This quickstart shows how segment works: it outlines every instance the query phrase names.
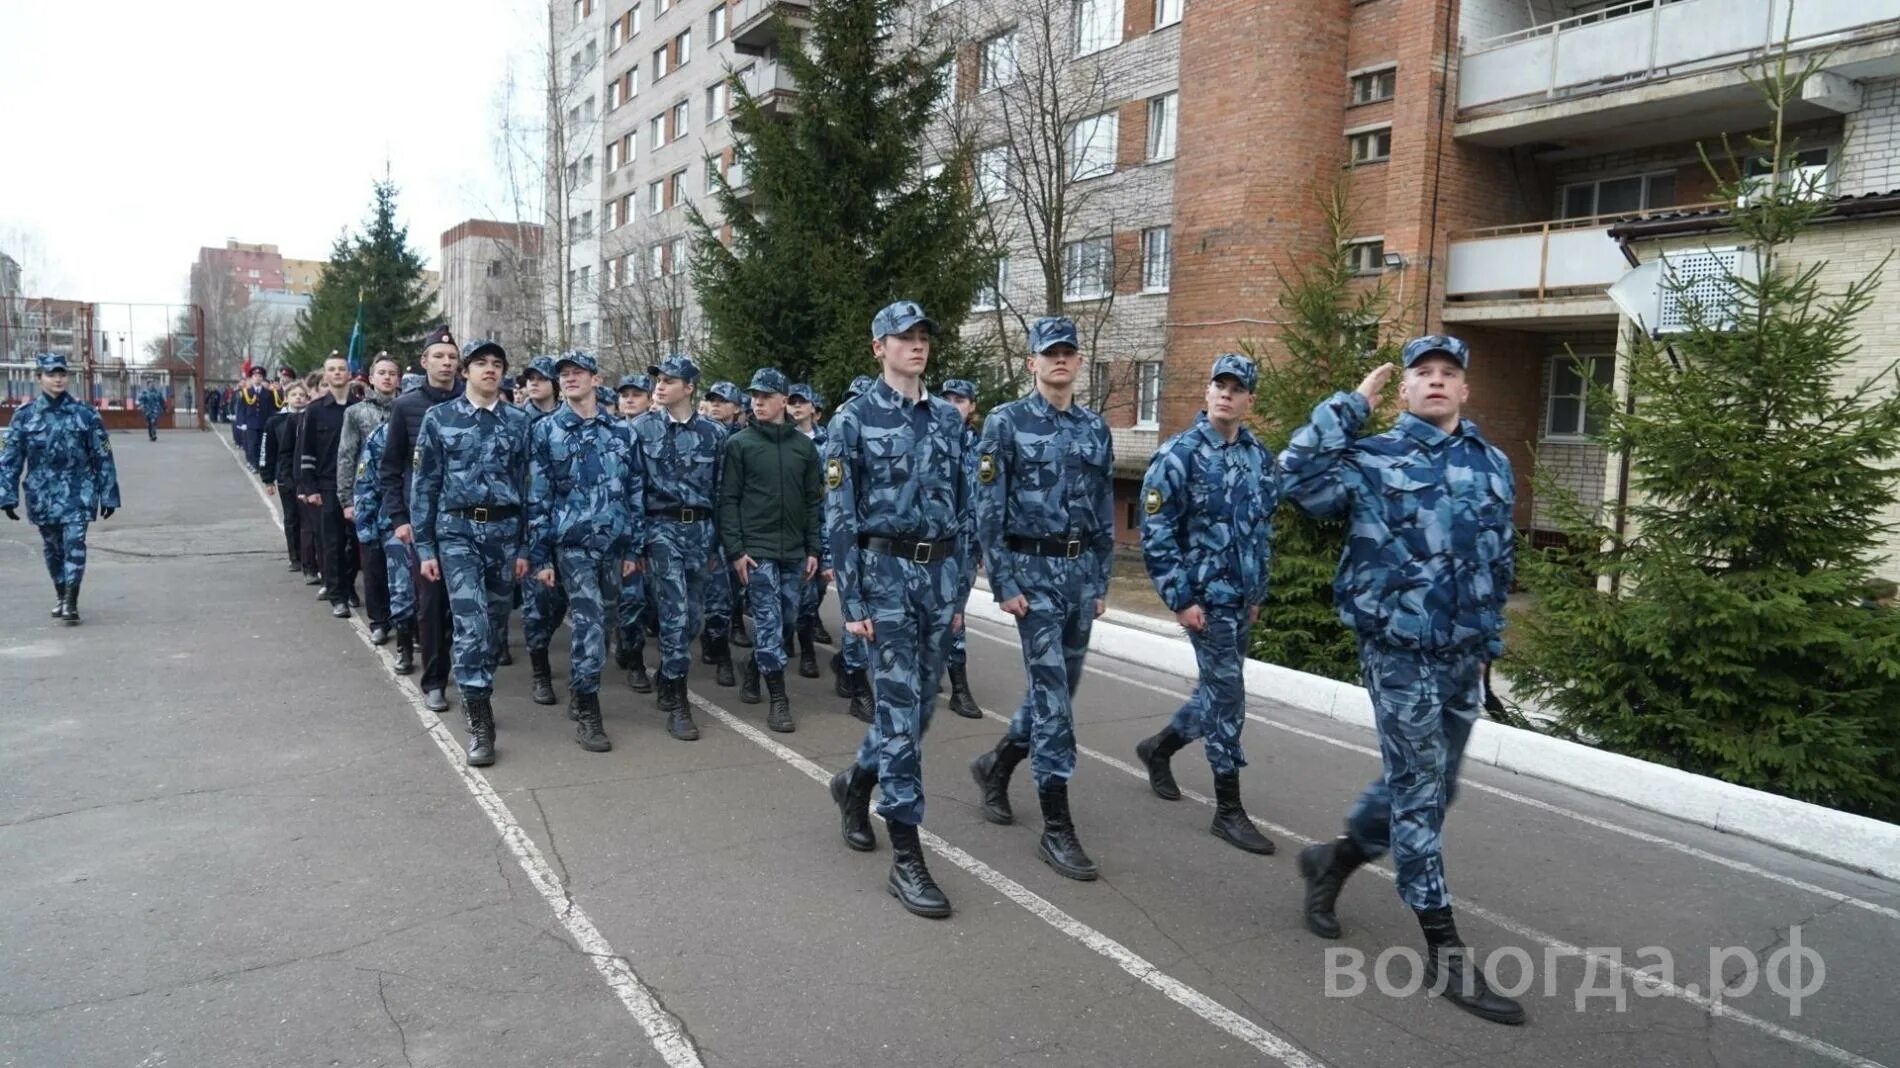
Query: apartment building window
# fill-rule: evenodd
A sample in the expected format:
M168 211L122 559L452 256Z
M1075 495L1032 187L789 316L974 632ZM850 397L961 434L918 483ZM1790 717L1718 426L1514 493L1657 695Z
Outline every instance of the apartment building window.
M573 7L574 22L579 22L592 16L593 0L574 0Z
M1352 241L1347 246L1347 258L1353 273L1360 275L1380 274L1384 269L1384 247L1382 238L1370 238Z
M1142 233L1142 291L1150 293L1167 292L1171 285L1172 253L1171 226L1145 229Z
M618 169L622 160L622 141L618 139L608 142L606 148L606 169L609 174Z
M1009 181L1009 167L1008 150L1006 146L995 146L984 150L978 154L976 180L977 190L983 203L993 203L1007 197Z
M678 139L685 136L690 123L690 105L687 100L683 99L676 102L672 107L673 139Z
M655 180L648 183L648 199L649 205L648 210L650 215L657 215L664 211L666 206L664 199L665 189L665 184L663 180Z
M1387 124L1378 127L1347 132L1350 164L1355 165L1387 161L1390 157L1392 142L1391 126Z
M580 105L575 105L568 110L567 117L569 131L579 128L581 120Z
M572 241L578 240L579 236L579 220L578 216L571 216L567 219L569 240Z
M568 191L572 191L579 185L579 165L577 161L568 163L565 169L565 183Z
M956 54L952 52L941 67L944 88L937 105L941 110L948 111L954 107L958 96L959 76L959 66Z
M1016 31L1012 29L985 40L981 46L981 63L979 75L979 89L986 90L998 88L1014 83L1018 74L1016 51Z
M1115 112L1106 112L1080 120L1071 129L1069 152L1071 167L1070 180L1078 181L1104 176L1114 172L1118 137L1118 118Z
M1006 291L1008 283L1009 256L998 257L994 274L980 284L972 303L972 311L992 311L1000 307L1002 293Z
M670 72L671 47L666 44L652 51L653 75L653 81L657 82Z
M590 38L587 42L585 48L585 56L583 64L583 69L591 68L598 61L598 51L597 42Z
M1155 0L1154 9L1154 24L1157 29L1180 22L1182 17L1183 7L1183 0Z
M685 181L688 170L683 168L668 176L667 181L667 206L670 207L685 202Z
M1591 386L1608 389L1613 385L1615 365L1613 356L1579 355L1567 352L1551 356L1548 360L1545 439L1580 440L1601 431L1601 416L1589 413L1587 399Z
M577 79L582 71L582 53L578 51L570 55L570 77Z
M1780 185L1797 199L1818 199L1832 193L1833 179L1831 168L1832 149L1823 147L1795 153L1788 159L1789 169L1782 174ZM1745 161L1743 185L1750 192L1767 188L1775 170L1775 161L1767 155L1758 155Z
M716 180L720 170L720 158L715 156L706 156L703 161L703 188L705 193L710 195L716 192L717 186Z
M1559 218L1586 218L1627 214L1654 208L1671 206L1676 203L1676 175L1674 170L1573 183L1563 185L1560 194Z
M649 122L649 149L657 150L665 144L665 114L661 113L653 116Z
M657 15L665 15L674 5L677 0L657 0Z
M593 342L593 324L590 320L576 325L576 337L579 344L591 346Z
M621 79L622 87L622 101L630 101L638 95L639 87L639 68L637 64L627 70Z
M604 262L604 272L609 288L618 288L624 284L624 258L616 257Z
M1122 0L1073 0L1071 7L1071 43L1073 56L1085 56L1120 44L1123 25Z
M666 248L664 243L655 243L648 248L648 274L650 278L662 278L665 273L665 254Z
M727 168L726 175L728 185L735 189L746 187L746 174L744 160L735 146L734 157Z
M1112 238L1104 236L1066 243L1063 247L1063 297L1068 300L1091 300L1106 297L1109 292L1111 269L1113 257Z
M1178 102L1178 92L1172 92L1150 98L1148 109L1148 135L1147 158L1150 162L1173 159L1176 153Z
M581 218L580 229L583 236L592 236L594 229L594 213L590 210L582 212Z
M580 176L583 183L594 181L596 176L596 158L590 154L583 157L580 162Z
M669 273L680 273L686 269L686 239L682 236L677 236L668 241L668 267Z
M725 39L729 28L728 24L729 10L724 2L719 2L708 15L708 44L715 44Z
M606 106L609 113L615 110L623 103L622 94L623 83L617 80L608 85L607 102Z
M706 87L706 119L709 125L725 117L728 111L730 96L729 82L723 79L721 81Z
M504 268L502 261L498 260L491 260L486 265L485 273L488 278L496 278L502 275Z
M1158 426L1162 364L1157 361L1143 361L1136 364L1136 428L1152 429Z
M691 52L691 29L680 32L674 39L674 43L676 51L675 67L683 66L689 61Z
M1394 96L1396 80L1396 70L1393 66L1382 69L1358 73L1349 78L1349 100L1352 105L1362 105L1388 100Z

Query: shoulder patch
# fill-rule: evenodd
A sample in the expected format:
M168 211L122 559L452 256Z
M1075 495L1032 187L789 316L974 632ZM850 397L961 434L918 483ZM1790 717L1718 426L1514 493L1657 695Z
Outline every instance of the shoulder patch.
M412 452L412 469L419 470L420 466L421 450L418 444Z
M827 460L825 470L825 482L828 489L835 490L842 486L844 479L844 468L842 459L835 457Z
M1164 502L1163 494L1158 487L1150 487L1145 493L1144 508L1145 514L1152 516L1158 514L1162 509Z
M997 474L994 453L982 453L979 459L978 478L981 483L987 485L993 483Z

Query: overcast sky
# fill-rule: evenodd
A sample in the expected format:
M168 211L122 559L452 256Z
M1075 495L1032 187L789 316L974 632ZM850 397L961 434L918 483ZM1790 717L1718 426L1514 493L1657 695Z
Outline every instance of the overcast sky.
M464 218L502 213L508 200L493 177L499 89L511 61L533 85L546 6L536 0L329 0L314 4L197 0L179 5L117 0L75 5L33 0L0 0L0 249L23 261L30 293L94 301L179 302L199 246L221 246L227 238L276 244L285 256L324 259L340 228L360 226L387 159L411 242L434 265L441 232Z

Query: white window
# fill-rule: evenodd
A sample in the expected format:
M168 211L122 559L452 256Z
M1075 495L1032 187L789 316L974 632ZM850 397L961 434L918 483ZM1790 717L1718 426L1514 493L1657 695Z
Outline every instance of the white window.
M593 323L589 321L576 324L576 337L578 342L583 345L591 345L593 341Z
M619 139L607 143L606 156L606 166L609 173L617 170L621 162L622 143Z
M590 95L583 103L582 110L582 116L584 121L591 122L596 116L596 98Z
M1363 105L1388 100L1394 96L1396 80L1396 68L1388 67L1381 70L1368 71L1353 75L1349 80L1349 102L1353 105Z
M1152 428L1158 425L1162 363L1144 360L1136 365L1136 427Z
M1069 150L1071 180L1079 181L1114 173L1118 134L1118 120L1115 112L1106 112L1078 121L1071 130Z
M649 143L651 149L660 149L665 143L665 118L664 114L652 116L649 125Z
M578 240L580 235L579 220L578 216L570 216L568 219L568 233L570 242Z
M617 80L609 84L607 96L607 108L610 112L618 108L622 103L623 83Z
M648 183L648 190L649 214L659 214L665 210L665 180L655 180Z
M953 108L956 102L958 93L959 66L956 54L952 52L941 68L944 87L943 92L937 104L940 108L947 111Z
M715 44L725 39L728 31L728 20L729 10L723 0L708 15L708 44Z
M1157 29L1177 23L1182 19L1183 0L1155 0L1154 13L1154 24Z
M690 123L690 107L688 101L681 100L676 102L672 109L673 121L673 137L677 139L684 136Z
M670 273L677 273L682 272L687 268L686 257L686 239L681 236L672 238L668 245L668 268Z
M587 266L583 266L578 269L578 289L583 293L587 291L591 281L591 268Z
M746 173L743 158L735 151L734 157L727 169L727 183L734 189L746 187Z
M1146 228L1142 233L1142 288L1144 292L1165 292L1170 289L1171 281L1172 257L1171 227Z
M1390 158L1392 142L1391 127L1386 125L1380 127L1348 133L1349 158L1353 165L1384 161Z
M1178 92L1170 92L1150 99L1148 103L1148 131L1147 160L1160 161L1175 158L1176 152L1178 103Z
M1546 423L1544 435L1545 439L1579 439L1600 432L1601 417L1588 412L1587 398L1590 386L1609 389L1614 381L1615 357L1574 355L1567 352L1551 356L1548 361Z
M1071 0L1071 43L1073 56L1085 56L1120 44L1123 25L1122 0Z
M617 288L624 285L625 279L624 270L625 260L623 256L606 260L605 269L610 288Z
M1068 300L1088 300L1099 299L1108 295L1113 254L1111 237L1104 236L1067 243L1063 248L1063 297Z
M655 83L669 73L672 68L671 61L671 50L669 46L663 45L652 52L653 70L653 79Z
M577 128L581 122L581 117L579 105L575 105L569 109L567 114L568 126L570 130Z
M583 69L591 68L597 60L598 56L597 42L591 39L586 43L585 50L585 57Z
M1016 53L1016 37L1014 29L992 37L982 43L979 89L986 90L1007 86L1015 81L1018 73Z
M666 202L669 207L681 203L685 200L685 181L688 169L682 168L667 177L667 197Z
M730 83L723 79L721 81L706 87L706 118L708 123L714 123L725 117L728 111L730 99Z
M590 210L583 212L581 216L580 228L582 235L591 235L594 229L593 222L593 212Z
M664 15L674 6L675 0L657 0L657 15Z
M648 250L649 276L653 278L663 277L666 272L665 262L666 248L665 243L657 243L650 246Z
M596 159L591 153L581 159L580 164L581 171L580 175L583 182L591 182L595 180L596 172Z
M718 157L709 156L704 159L704 192L709 195L714 193L717 187L716 180L719 173L720 161Z
M690 58L691 50L691 29L680 32L674 39L674 43L677 50L676 67L685 65Z
M995 203L1008 195L1009 181L1009 165L1008 150L1006 146L997 146L982 150L978 157L976 179L977 190L983 203Z
M1006 255L998 259L994 276L984 280L978 289L972 304L972 311L993 311L1000 306L1001 294L1007 289L1009 260Z
M642 25L642 5L636 4L628 11L627 22L627 36L631 37L639 33Z
M1792 154L1778 180L1780 187L1795 199L1802 200L1820 199L1831 194L1834 185L1831 165L1832 149L1817 148ZM1769 188L1775 172L1775 161L1767 155L1759 155L1746 160L1743 183L1745 194L1752 194Z
M1382 238L1370 238L1353 241L1347 245L1347 258L1353 273L1362 275L1381 273L1384 269L1384 247Z
M1561 188L1559 218L1587 218L1627 214L1654 208L1673 206L1676 201L1676 172L1670 171L1650 174L1634 175L1566 184Z
M639 82L640 68L636 65L627 71L624 77L625 86L624 93L624 98L630 100L637 96L639 91Z

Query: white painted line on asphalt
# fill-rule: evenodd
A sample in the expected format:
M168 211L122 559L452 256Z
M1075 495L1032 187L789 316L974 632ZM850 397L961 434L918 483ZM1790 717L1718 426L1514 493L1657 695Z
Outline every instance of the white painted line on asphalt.
M466 765L462 748L438 715L427 708L413 680L391 674L389 679L408 701L425 730L495 828L525 874L574 941L579 951L587 956L618 999L638 1023L669 1068L703 1068L703 1063L680 1021L657 1001L623 956L618 953L568 893L560 879L485 776ZM219 437L265 505L274 524L282 530L281 511L250 473L235 448ZM359 616L351 621L357 636L385 668L391 662L382 650L369 642L367 627Z
M1807 1034L1801 1033L1735 1008L1722 1001L1676 985L1624 965L1619 958L1581 947L1461 898L1456 903L1459 912L1472 915L1525 940L1539 944L1561 956L1583 958L1605 967L1616 981L1626 977L1637 987L1692 1004L1714 1017L1730 1019L1835 1062L1855 1068L1885 1068L1881 1064ZM1078 753L1147 782L1146 770L1078 743ZM1319 841L1287 827L1248 814L1250 819L1260 828L1307 846ZM1086 670L1144 689L1185 699L1185 693L1091 667ZM1214 799L1182 786L1183 797L1211 807ZM1388 880L1396 880L1395 872L1386 865L1365 865ZM988 718L1006 723L1010 718L986 707L983 711ZM1002 639L972 631L1004 645Z
M1057 906L929 830L920 828L920 838L931 850L1067 936L1119 966L1122 970L1212 1025L1291 1068L1322 1068L1324 1064L1277 1034L1258 1025L1170 975L1114 939L1064 912ZM768 736L765 732L697 694L688 693L693 705L806 775L820 785L828 787L832 773Z

